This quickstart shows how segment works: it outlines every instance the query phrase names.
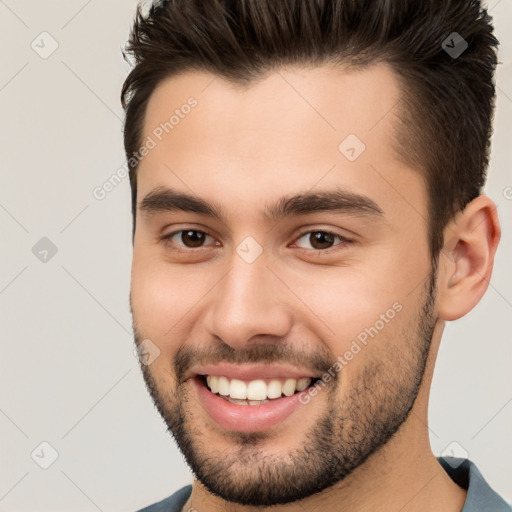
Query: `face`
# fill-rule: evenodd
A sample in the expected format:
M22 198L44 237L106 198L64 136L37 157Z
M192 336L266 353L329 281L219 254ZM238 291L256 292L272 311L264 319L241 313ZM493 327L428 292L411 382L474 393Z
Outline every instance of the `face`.
M139 166L136 222L130 299L137 345L150 356L141 363L145 381L156 405L198 479L210 491L224 499L246 505L267 505L297 501L340 482L356 468L363 466L406 426L420 386L434 326L434 285L427 236L427 198L421 173L406 166L392 150L399 88L394 76L383 64L357 71L329 68L280 70L245 88L206 73L188 72L165 80L154 91L147 108L142 139L148 149Z

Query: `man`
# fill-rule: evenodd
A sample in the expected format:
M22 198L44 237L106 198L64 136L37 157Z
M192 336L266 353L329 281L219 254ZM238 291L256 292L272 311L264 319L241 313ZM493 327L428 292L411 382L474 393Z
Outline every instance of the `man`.
M196 477L192 485L143 510L150 511L300 511L503 511L511 509L489 486L470 460L433 456L428 437L428 394L444 324L469 313L487 290L500 233L495 203L481 193L487 167L495 91L493 83L497 45L490 19L478 1L296 0L172 0L155 3L144 16L139 7L127 49L136 64L124 83L125 140L132 190L134 248L130 300L136 341L147 388Z

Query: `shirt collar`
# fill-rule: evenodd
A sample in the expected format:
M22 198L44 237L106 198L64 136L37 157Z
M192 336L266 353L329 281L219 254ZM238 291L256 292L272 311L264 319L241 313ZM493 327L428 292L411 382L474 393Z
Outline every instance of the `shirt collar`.
M474 463L467 459L452 457L438 457L437 459L443 468L454 482L463 488L467 490L467 494L464 506L461 512L511 512L511 508L488 484Z

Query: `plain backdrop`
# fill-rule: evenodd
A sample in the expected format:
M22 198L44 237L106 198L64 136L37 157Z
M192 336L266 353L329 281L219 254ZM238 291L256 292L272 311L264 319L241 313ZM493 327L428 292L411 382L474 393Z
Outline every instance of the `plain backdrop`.
M130 67L120 57L135 12L136 0L6 0L0 2L0 224L1 231L0 302L2 337L0 364L0 511L132 511L166 496L191 481L191 476L147 393L133 350L128 300L132 251L129 182L126 178L100 201L92 193L124 165L120 89ZM490 287L481 303L466 317L447 326L440 351L431 395L430 426L432 447L437 455L450 450L473 460L491 485L508 501L512 503L512 439L511 326L512 310L512 143L512 0L492 0L489 6L501 44L496 117L487 192L498 205L503 234Z

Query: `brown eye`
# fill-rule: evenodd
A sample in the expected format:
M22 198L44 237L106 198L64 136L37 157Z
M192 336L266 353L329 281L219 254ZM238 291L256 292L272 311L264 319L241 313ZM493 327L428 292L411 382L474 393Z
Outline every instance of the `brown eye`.
M311 247L305 247L299 244L298 244L300 248L307 249L312 248L318 252L327 250L334 246L339 245L343 245L350 241L340 235L327 231L320 230L304 232L297 240L305 239L309 243ZM340 240L340 243L335 244L336 239Z
M179 230L164 236L162 240L168 248L178 251L181 251L203 247L205 241L207 237L212 239L214 238L202 231L186 229L184 230Z
M333 234L324 232L313 232L309 234L309 240L312 246L316 249L325 249L329 247L333 244L335 238Z
M200 247L204 241L206 234L202 232L194 230L182 230L181 233L181 240L185 246L190 247Z

